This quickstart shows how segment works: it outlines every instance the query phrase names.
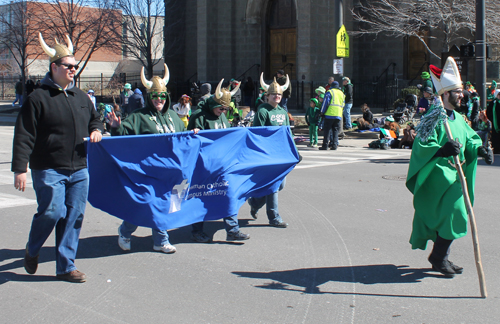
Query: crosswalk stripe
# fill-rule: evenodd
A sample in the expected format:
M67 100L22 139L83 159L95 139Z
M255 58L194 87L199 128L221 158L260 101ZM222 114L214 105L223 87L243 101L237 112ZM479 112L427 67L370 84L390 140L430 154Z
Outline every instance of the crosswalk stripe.
M0 193L0 209L13 207L29 205L37 204L37 201L33 199L29 199L14 195Z

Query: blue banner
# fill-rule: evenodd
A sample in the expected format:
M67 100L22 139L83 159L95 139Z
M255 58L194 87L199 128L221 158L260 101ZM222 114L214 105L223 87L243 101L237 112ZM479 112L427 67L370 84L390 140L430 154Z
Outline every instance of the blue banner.
M136 225L159 229L173 229L206 220L214 220L237 214L243 203L250 197L258 197L270 194L276 191L284 178L298 162L298 153L293 141L289 127L253 127L201 131L196 135L191 132L151 135L121 136L105 138L99 143L87 143L88 168L90 176L89 201L92 206Z

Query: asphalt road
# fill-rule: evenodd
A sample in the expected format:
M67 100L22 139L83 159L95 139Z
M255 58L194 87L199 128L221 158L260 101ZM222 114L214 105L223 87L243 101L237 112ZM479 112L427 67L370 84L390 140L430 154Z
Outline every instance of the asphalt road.
M125 253L117 246L117 228L121 221L88 205L76 265L89 277L85 284L73 284L55 280L54 239L52 234L41 252L39 269L35 275L29 275L23 270L22 259L32 216L36 208L35 195L31 186L24 194L14 190L10 167L13 126L0 126L0 287L1 323L498 323L500 294L497 208L500 156L494 166L486 166L481 160L477 173L475 211L489 298L481 299L470 234L454 242L450 259L465 268L464 274L448 279L431 270L427 258L429 251L412 251L408 242L412 219L412 196L404 186L410 150L374 150L366 148L367 139L345 139L337 151L318 151L299 145L303 160L288 177L286 187L280 194L280 214L291 225L285 229L268 227L264 213L255 221L250 217L248 204L242 207L239 214L242 231L251 235L251 239L242 243L226 242L222 221L210 222L205 226L206 232L214 235L214 244L191 243L189 227L170 231L171 242L177 247L177 253L170 255L153 252L150 229L139 228L132 241L132 252Z

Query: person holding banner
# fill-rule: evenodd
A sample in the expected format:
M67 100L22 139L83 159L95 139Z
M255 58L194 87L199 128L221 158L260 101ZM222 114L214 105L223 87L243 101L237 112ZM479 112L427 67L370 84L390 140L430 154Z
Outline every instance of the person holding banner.
M67 35L67 46L58 43L52 48L47 45L39 32L39 41L44 51L49 57L49 71L41 82L41 86L32 93L24 102L17 118L14 133L12 164L15 188L24 192L27 182L27 169L28 161L38 205L37 213L34 215L24 257L24 267L27 273L33 274L37 271L39 254L43 245L55 228L55 247L56 279L77 283L86 282L86 275L75 267L75 262L81 229L85 211L89 188L89 177L84 140L89 137L91 144L101 141L103 128L99 115L86 93L74 86L74 79L78 66L73 55L73 44Z
M260 79L261 87L267 91L268 102L263 104L258 107L257 113L254 119L253 126L290 126L289 117L287 111L279 105L281 101L283 94L287 89L290 83L288 75L286 77L286 81L284 85L280 85L275 78L274 82L269 85L264 82L263 72ZM278 190L272 194L262 197L252 197L247 200L251 208L251 216L255 219L257 219L257 214L259 209L266 205L266 211L270 226L281 228L285 228L289 225L285 222L284 222L279 214L278 205L278 192L284 188L286 181L285 177Z
M207 100L199 104L200 109L191 116L188 126L188 130L193 130L197 134L200 130L221 129L229 128L230 124L225 115L231 104L231 98L239 89L240 82L230 91L222 87L223 78L219 83L214 94ZM238 224L237 213L235 215L223 218L227 235L226 239L230 241L250 239L250 235L241 232ZM204 222L199 222L192 225L192 240L202 243L208 243L213 240L203 231Z
M109 123L111 127L111 132L112 136L172 133L185 131L185 126L183 122L173 110L169 109L170 105L170 98L168 94L166 86L169 80L169 71L167 65L164 63L165 73L163 79L155 75L151 81L146 79L144 72L144 66L141 70L141 80L147 91L146 107L133 111L123 122L113 111L108 114ZM169 236L166 230L152 229L153 250L169 254L176 252L176 248L169 243ZM127 251L131 249L131 241L132 233L139 227L127 221L124 221L118 229L118 244L122 250Z

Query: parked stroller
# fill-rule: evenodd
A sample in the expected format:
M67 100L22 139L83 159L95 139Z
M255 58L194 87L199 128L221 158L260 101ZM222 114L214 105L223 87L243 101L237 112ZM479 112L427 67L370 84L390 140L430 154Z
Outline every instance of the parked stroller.
M404 102L399 104L394 113L394 117L395 121L402 125L403 125L410 121L412 122L416 121L414 119L416 112L418 99L416 95L412 94L408 94L406 97Z

